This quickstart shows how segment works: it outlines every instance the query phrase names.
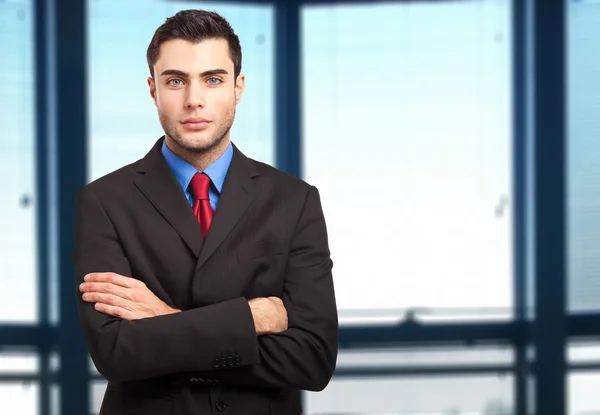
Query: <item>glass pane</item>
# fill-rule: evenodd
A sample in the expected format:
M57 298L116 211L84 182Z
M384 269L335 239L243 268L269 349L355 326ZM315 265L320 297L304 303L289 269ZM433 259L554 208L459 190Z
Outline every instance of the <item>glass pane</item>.
M14 382L16 383L0 383L0 413L7 415L37 415L39 412L38 383L26 382L20 383Z
M7 2L0 2L0 54L2 61L0 76L4 81L0 93L0 105L2 132L2 150L0 154L0 175L3 179L0 207L0 268L3 272L0 293L0 321L23 322L37 322L36 285L36 273L35 190L35 127L34 123L35 97L33 20L34 20L32 0L15 0Z
M511 2L465 1L457 2L409 2L389 5L309 6L302 11L304 171L306 181L319 187L328 224L339 308L352 309L421 307L442 319L462 314L466 320L481 318L482 314L504 319L512 317L511 187Z
M597 135L600 130L600 79L600 49L597 44L600 33L600 3L589 1L568 1L568 11L567 78L568 148L568 258L569 286L568 305L570 311L587 311L600 309L600 142Z
M569 415L596 415L600 414L600 392L600 373L597 372L593 373L573 373L569 375L568 386L568 410Z
M50 414L53 415L60 415L60 393L61 389L59 385L55 384L51 384L50 387Z
M574 341L570 342L568 349L568 363L575 363L584 364L589 363L598 364L600 361L600 341L597 340L593 341Z
M308 414L358 414L437 415L457 415L461 414L478 415L513 415L513 376L488 375L468 376L455 376L427 376L404 378L334 378L323 392L306 394L305 406Z
M59 372L61 368L61 362L60 355L56 352L51 352L49 358L49 368L51 372Z
M90 414L98 414L100 410L105 391L106 391L107 383L106 381L92 381L90 385Z
M444 324L442 323L454 324L466 322L470 323L478 321L506 320L507 316L507 308L464 308L455 307L442 309L440 308L428 308L420 307L411 309L397 309L393 308L383 309L344 309L338 310L339 321L340 325L347 326L367 326L378 325L391 326L411 322Z
M0 374L5 373L31 374L39 371L39 357L37 354L28 352L4 352L0 354Z
M514 356L512 347L490 346L480 346L476 347L446 347L428 348L424 347L395 349L388 348L363 350L341 350L338 355L337 364L338 369L347 367L356 368L412 368L419 367L436 368L455 367L459 366L504 365L508 366L514 364Z
M236 119L231 131L231 140L248 156L270 164L274 163L273 70L273 20L272 5L235 5L179 1L135 0L125 2L114 0L88 0L89 41L88 46L88 73L90 138L88 179L92 180L139 159L146 154L158 138L164 134L159 122L156 109L150 96L146 80L149 74L145 56L146 50L154 32L167 18L182 9L199 8L217 11L227 18L241 40L243 57L242 71L246 76L246 88L241 103L237 106Z

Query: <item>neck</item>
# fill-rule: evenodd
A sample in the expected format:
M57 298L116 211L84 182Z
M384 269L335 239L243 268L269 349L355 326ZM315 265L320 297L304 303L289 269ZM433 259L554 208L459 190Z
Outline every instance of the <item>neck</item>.
M203 171L225 153L228 147L230 142L229 134L216 145L208 150L196 152L184 148L179 145L167 135L165 135L165 142L167 146L172 152L185 161L196 168L199 171Z

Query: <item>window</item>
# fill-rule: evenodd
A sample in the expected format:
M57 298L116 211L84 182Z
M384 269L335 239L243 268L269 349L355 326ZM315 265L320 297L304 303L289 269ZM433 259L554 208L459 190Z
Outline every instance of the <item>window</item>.
M355 368L381 368L385 369L398 368L427 368L434 369L464 367L477 367L493 365L509 367L514 364L514 356L512 347L496 345L466 347L462 346L442 347L421 346L413 348L396 349L392 348L379 348L344 350L340 350L337 361L337 367L343 369L348 367Z
M156 109L151 99L146 81L149 74L145 56L148 45L157 27L179 10L197 7L217 11L227 18L240 38L243 54L242 71L246 76L246 89L238 108L230 139L248 156L270 164L274 163L273 70L273 20L272 6L212 4L203 3L136 0L125 2L113 0L88 0L89 41L88 46L89 124L90 134L88 179L93 180L141 158L147 153L158 138L164 134L159 122Z
M90 388L90 414L99 414L103 398L106 391L107 383L106 381L92 381Z
M600 49L597 42L600 35L600 3L589 1L568 1L567 86L567 121L568 143L567 181L568 231L568 306L570 311L575 312L600 310L600 219L600 141L597 136L600 129L600 80L598 76L600 69Z
M2 413L8 414L31 415L35 415L39 413L39 405L38 392L39 386L37 382L12 382L8 383L0 383L0 408Z
M0 175L3 179L1 197L0 232L3 236L0 240L0 267L3 271L0 295L0 321L21 322L37 322L37 300L36 213L35 208L38 201L35 196L35 118L33 13L32 1L26 0L7 2L0 2L0 48L3 61L0 71L3 83L0 93L0 111L2 111L2 151L0 155Z
M496 345L470 347L458 346L404 348L400 349L384 348L340 350L337 361L336 374L324 392L306 394L307 412L317 414L328 413L379 414L383 413L414 414L437 414L480 413L484 415L509 415L513 412L493 412L492 409L512 408L512 375L497 373L469 374L457 372L466 368L506 367L508 372L514 363L513 347ZM444 374L434 374L436 370L446 370ZM384 377L376 371L388 371Z
M600 343L597 339L587 340L582 340L581 339L570 342L567 349L568 353L568 362L575 364L596 364L600 363Z
M0 375L15 374L22 375L36 375L39 370L39 357L38 355L28 351L13 351L11 352L4 352L0 353Z
M568 411L569 415L592 415L600 413L600 394L597 393L600 389L600 373L596 372L582 373L578 372L569 374L568 385Z
M307 393L306 409L309 414L386 414L400 414L404 415L437 414L449 415L468 414L495 415L513 415L513 379L511 375L447 375L433 376L429 375L400 378L334 378L325 391L318 393Z
M35 353L28 351L13 351L0 353L0 376L12 375L13 380L0 382L0 413L4 414L35 415L39 413L38 408L39 404L38 397L38 382L25 380L21 381L15 381L14 376L18 376L31 377L39 375L39 356Z
M512 317L512 234L511 63L510 2L411 2L391 5L311 6L302 9L304 178L320 189L329 232L339 309L343 310L426 308L430 315L445 319L463 313L462 319L498 318L504 319Z

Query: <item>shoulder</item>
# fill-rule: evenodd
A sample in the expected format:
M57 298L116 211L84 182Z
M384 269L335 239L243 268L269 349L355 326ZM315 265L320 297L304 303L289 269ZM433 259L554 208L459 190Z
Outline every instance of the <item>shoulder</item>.
M90 193L101 198L109 195L113 196L126 193L131 189L137 176L136 169L140 161L140 160L122 167L114 171L95 179L86 185L79 189L79 193Z
M273 188L273 191L282 192L289 194L294 194L300 196L304 195L305 196L312 190L316 191L316 187L302 179L297 177L282 170L276 168L266 163L249 158L246 159L254 166L256 170L260 175L261 182Z

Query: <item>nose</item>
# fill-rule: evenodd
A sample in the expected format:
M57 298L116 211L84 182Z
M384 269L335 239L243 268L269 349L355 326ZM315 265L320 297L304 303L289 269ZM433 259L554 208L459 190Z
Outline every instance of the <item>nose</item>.
M204 92L201 85L197 83L193 82L189 84L187 91L186 102L185 104L186 108L192 108L199 107L203 108L205 104Z

